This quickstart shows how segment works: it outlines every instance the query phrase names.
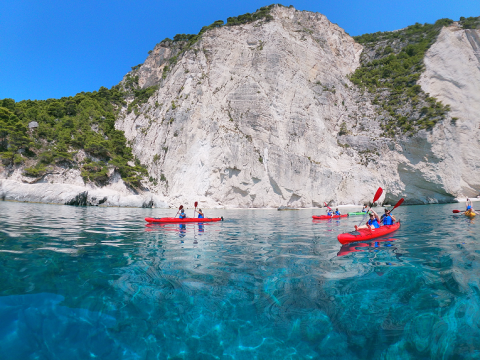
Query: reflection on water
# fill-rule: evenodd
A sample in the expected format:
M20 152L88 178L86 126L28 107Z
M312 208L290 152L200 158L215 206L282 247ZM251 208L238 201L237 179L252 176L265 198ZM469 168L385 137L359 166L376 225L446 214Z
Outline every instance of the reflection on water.
M385 236L374 240L353 242L353 243L342 245L340 250L337 254L337 256L344 256L349 254L353 252L366 252L364 251L372 252L376 252L383 249L384 250L397 250L394 248L392 249L393 243L396 239Z
M0 202L2 216L0 230L0 348L8 359L38 358L165 359L169 358L244 359L276 357L280 359L322 358L327 359L480 358L480 308L478 222L463 216L451 216L454 204L396 208L396 215L404 221L401 230L387 237L341 246L335 238L339 233L352 230L359 217L322 221L311 221L312 210L285 212L262 210L209 211L209 216L225 216L225 222L190 224L145 224L143 217L172 216L168 211L151 209L88 208Z

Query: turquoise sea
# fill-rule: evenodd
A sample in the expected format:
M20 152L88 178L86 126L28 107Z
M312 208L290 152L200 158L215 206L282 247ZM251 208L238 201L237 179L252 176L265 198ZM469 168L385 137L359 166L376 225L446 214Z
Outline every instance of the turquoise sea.
M144 217L174 216L176 210L108 208L92 208L0 202L0 358L5 359L382 359L480 359L480 220L452 214L453 209L464 209L462 204L399 207L394 213L403 222L400 230L388 237L342 247L336 238L339 233L349 231L361 221L361 215L339 220L312 221L311 215L324 213L323 209L291 211L261 210L207 210L206 216L224 216L225 222L200 225L146 226Z

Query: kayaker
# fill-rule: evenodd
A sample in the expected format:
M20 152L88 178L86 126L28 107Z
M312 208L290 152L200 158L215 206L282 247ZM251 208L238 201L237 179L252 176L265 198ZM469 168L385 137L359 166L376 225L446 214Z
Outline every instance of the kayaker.
M392 225L396 222L396 218L389 213L392 212L388 209L385 209L385 213L386 214L382 215L381 220L382 225Z
M367 213L368 212L368 208L367 205L364 205L362 209L362 212Z
M333 216L333 210L330 208L328 208L327 213L326 215L329 216Z
M472 206L472 201L467 198L466 205L466 210L465 212L471 211L469 212L474 212L474 210Z
M335 215L341 215L341 214L338 209L339 208L336 208Z
M185 219L186 217L186 215L183 209L182 209L179 215L180 220L181 219Z
M201 209L200 209L196 212L198 212L198 218L204 218L204 215Z
M468 205L465 212L464 213L465 215L470 216L475 215L475 211L471 205Z
M367 221L365 225L359 226L355 226L355 230L369 228L373 227L375 229L380 227L380 219L377 213L373 210L371 210L369 215L370 219Z

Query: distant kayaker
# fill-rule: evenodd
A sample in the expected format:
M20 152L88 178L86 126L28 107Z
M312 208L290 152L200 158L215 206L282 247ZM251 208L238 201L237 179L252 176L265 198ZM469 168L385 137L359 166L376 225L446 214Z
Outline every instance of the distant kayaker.
M367 205L364 205L362 209L362 212L367 213L368 212L368 208Z
M180 220L181 219L185 219L186 217L186 215L183 209L182 209L179 215Z
M339 212L338 208L336 208L335 215L341 215L340 210Z
M196 212L198 212L198 218L204 218L204 215L201 209L200 209Z
M463 213L468 216L474 215L475 214L475 210L473 209L472 202L468 197L466 200L466 209Z
M396 222L396 218L392 215L390 214L391 210L387 209L385 209L385 213L386 214L382 215L381 220L382 225L392 225Z
M373 210L372 209L369 215L370 219L367 221L365 225L359 226L355 226L355 230L369 228L373 227L374 228L379 228L380 226L380 219L377 213Z
M466 212L469 211L474 211L472 204L472 201L471 200L467 198L466 203Z

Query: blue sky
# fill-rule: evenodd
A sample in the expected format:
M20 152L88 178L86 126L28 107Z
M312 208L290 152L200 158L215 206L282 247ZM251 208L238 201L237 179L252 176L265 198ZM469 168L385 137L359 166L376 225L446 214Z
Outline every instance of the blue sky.
M2 3L0 14L0 99L8 97L16 100L58 98L64 96L72 96L79 92L96 90L101 86L111 87L119 82L132 66L143 63L149 50L166 37L172 38L176 33L197 33L201 27L220 19L226 21L227 17L251 12L271 2L255 0L229 1L196 1L188 0L166 1L140 0L133 1L53 0L43 2L30 0L7 0ZM333 0L327 1L289 0L285 5L291 5L300 10L320 12L342 27L351 35L358 35L369 32L394 30L419 22L431 22L446 17L456 20L461 16L480 16L480 0L435 1L431 0L381 1Z

